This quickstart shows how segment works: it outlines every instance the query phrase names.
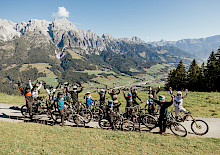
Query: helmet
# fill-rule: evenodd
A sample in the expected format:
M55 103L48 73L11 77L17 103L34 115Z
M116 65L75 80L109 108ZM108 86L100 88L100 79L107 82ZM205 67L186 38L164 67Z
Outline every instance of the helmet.
M159 98L160 101L164 101L165 100L165 96L164 95L160 95Z
M28 87L27 85L26 89L30 89L29 85Z
M54 87L52 85L48 87L51 89Z
M70 83L66 82L65 81L64 85L68 85Z
M77 89L77 86L75 85L74 84L73 89Z
M116 90L114 89L112 89L112 92L116 92Z
M88 94L90 94L90 92L85 93Z
M154 90L153 88L152 92L156 92L155 88Z
M182 92L180 91L178 91L177 94L178 95L182 96Z
M58 95L63 95L63 92L58 92Z
M105 90L103 89L101 89L100 92L105 92Z
M128 97L132 97L132 94L130 93L128 93Z
M112 106L113 104L113 100L108 100L108 106Z

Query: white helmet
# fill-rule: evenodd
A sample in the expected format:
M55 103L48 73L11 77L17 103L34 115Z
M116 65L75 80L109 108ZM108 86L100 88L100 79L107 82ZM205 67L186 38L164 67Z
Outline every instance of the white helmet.
M77 89L77 86L75 85L74 84L73 89Z
M105 90L103 89L101 89L100 92L105 92Z
M68 82L64 82L64 85L68 85L69 83Z
M90 94L90 92L85 93L88 94Z
M178 95L182 96L182 92L180 91L178 91L177 94Z

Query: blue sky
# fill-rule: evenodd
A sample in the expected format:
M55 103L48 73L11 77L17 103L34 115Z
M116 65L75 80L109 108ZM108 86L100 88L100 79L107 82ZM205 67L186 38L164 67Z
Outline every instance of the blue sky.
M99 35L106 33L110 33L115 37L128 37L137 36L146 41L157 41L162 39L169 40L178 40L184 38L195 38L206 37L220 34L220 13L219 9L220 5L220 0L0 0L0 18L10 20L14 22L24 21L27 22L31 19L44 19L52 22L54 18L52 14L57 12L58 7L64 7L69 13L69 17L66 17L79 28L86 30L91 30Z

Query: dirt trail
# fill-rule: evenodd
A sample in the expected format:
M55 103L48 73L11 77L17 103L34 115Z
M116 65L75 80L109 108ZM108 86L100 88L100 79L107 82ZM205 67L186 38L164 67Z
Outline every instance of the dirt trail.
M5 104L0 104L0 121L15 122L23 122L23 118L20 111L20 106ZM220 138L220 118L202 118L198 117L195 119L200 119L206 121L209 127L209 130L207 134L202 136L197 136L199 137L205 137L216 138ZM191 127L191 121L187 121L181 124L183 124L184 125L188 132L188 136L196 136L192 131L190 125ZM87 127L94 128L99 128L99 127L97 122L90 122L91 123L87 124ZM157 128L151 131L152 132L156 132L160 129ZM46 116L39 116L43 119L47 119ZM74 124L66 123L64 124L68 125L72 125ZM165 132L170 133L169 129Z

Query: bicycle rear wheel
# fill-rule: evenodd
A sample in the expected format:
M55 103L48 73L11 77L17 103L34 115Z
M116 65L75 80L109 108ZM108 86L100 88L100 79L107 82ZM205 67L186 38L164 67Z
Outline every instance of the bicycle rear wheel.
M187 131L185 127L181 124L180 123L174 122L174 123L170 125L170 129L172 132L173 133L178 136L185 137L187 135Z
M143 124L148 128L151 130L155 128L156 128L157 124L157 121L153 116L149 115L145 115L145 117L144 115L142 119L141 119Z
M201 120L196 120L191 123L191 128L193 132L197 135L203 135L207 133L209 129L209 127L207 123L205 121Z

